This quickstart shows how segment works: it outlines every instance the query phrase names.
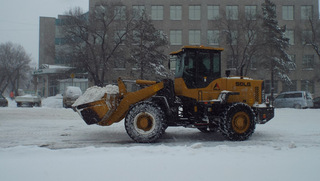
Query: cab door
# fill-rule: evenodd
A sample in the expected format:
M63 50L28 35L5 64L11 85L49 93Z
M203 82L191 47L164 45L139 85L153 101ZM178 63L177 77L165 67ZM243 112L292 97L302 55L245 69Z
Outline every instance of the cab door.
M214 80L221 77L220 69L221 71L220 62L220 54L221 53L212 51L204 50L193 50L195 51L191 51L187 52L187 55L184 60L184 65L183 74L182 76L186 84L189 89L198 88L204 88L206 87Z

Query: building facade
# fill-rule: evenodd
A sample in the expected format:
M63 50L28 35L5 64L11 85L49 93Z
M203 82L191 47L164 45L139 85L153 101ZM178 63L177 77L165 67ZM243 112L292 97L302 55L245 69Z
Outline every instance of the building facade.
M227 59L230 51L220 35L223 29L219 28L218 20L222 17L237 22L240 18L240 14L250 15L261 14L264 0L259 0L255 1L249 0L236 1L232 0L219 0L215 1L207 0L164 0L160 1L156 0L134 0L128 1L122 0L89 0L89 12L92 12L98 6L103 6L104 3L122 3L122 9L129 9L133 12L137 10L142 10L147 13L156 27L167 35L170 45L166 53L180 49L183 45L198 45L222 47L225 48L222 57L222 69L224 70L233 68L232 62ZM319 18L318 0L306 0L302 1L282 0L272 0L276 5L277 18L280 26L286 26L286 35L290 40L290 47L288 52L291 56L296 64L296 68L291 69L289 75L292 81L293 85L287 85L278 79L275 83L275 92L279 93L283 91L306 90L310 92L316 96L320 96L320 92L319 63L319 59L310 45L305 44L303 35L310 35L310 29L306 28L309 18ZM262 70L253 66L247 74L252 78L265 80L266 91L270 93L270 76L267 70Z
M36 91L40 96L45 97L54 96L57 94L63 94L66 87L69 86L75 86L80 87L83 92L88 88L88 77L86 73L79 73L74 67L70 66L70 62L58 53L60 49L65 49L69 46L64 41L61 31L62 26L65 16L58 15L58 18L48 17L40 17L39 24L39 65L38 69L33 72L34 79L36 83Z

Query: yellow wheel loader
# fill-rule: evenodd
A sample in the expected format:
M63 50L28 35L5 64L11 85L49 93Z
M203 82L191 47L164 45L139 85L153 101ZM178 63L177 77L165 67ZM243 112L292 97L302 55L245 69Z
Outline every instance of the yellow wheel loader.
M174 60L170 63L175 65L175 77L174 81L169 79L163 80L160 82L144 80L136 80L135 83L146 87L134 92L128 92L123 80L119 77L118 81L119 93L115 94L105 94L101 100L79 105L73 106L73 109L78 112L83 119L88 124L97 124L103 126L108 126L125 118L125 127L128 134L134 141L145 143L154 142L162 136L168 126L181 126L185 127L196 128L203 132L211 132L215 131L220 132L229 140L238 141L246 140L253 134L256 124L264 124L274 117L274 107L264 101L264 84L262 80L254 80L250 78L241 76L235 77L229 76L230 72L226 71L226 77L221 77L221 56L222 48L218 48L199 46L185 46L178 51L170 53Z

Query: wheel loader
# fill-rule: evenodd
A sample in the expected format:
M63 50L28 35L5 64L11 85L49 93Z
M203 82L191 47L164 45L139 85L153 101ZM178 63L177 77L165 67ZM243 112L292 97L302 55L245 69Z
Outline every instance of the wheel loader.
M73 107L87 124L97 124L103 126L108 126L124 119L125 128L128 134L134 141L142 143L148 143L157 141L164 133L168 126L181 126L191 128L195 128L203 132L220 132L226 139L234 141L242 141L248 139L254 132L256 124L264 124L274 117L274 107L264 100L264 84L262 80L254 80L250 78L241 76L230 76L230 72L226 71L227 76L221 77L221 53L224 48L218 48L199 46L184 46L179 50L170 54L173 60L170 65L175 64L175 76L174 80L166 79L159 82L146 80L135 80L134 83L145 87L135 92L128 92L126 88L125 81L120 78L118 80L119 93L115 94L105 94L101 100L91 102L74 106Z

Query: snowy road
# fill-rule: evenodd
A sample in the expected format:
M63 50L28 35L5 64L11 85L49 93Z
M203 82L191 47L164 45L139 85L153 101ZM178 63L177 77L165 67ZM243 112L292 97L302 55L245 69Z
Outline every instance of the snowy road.
M56 108L10 108L0 108L0 181L19 180L291 180L301 180L316 181L320 180L320 110L312 109L303 110L287 109L277 109L275 118L265 125L257 125L256 131L250 139L242 142L231 142L226 140L219 134L204 134L195 129L177 128L168 128L164 136L156 144L138 144L133 142L126 133L122 121L109 127L91 126L86 125L78 115L70 109ZM15 174L18 170L19 174Z

